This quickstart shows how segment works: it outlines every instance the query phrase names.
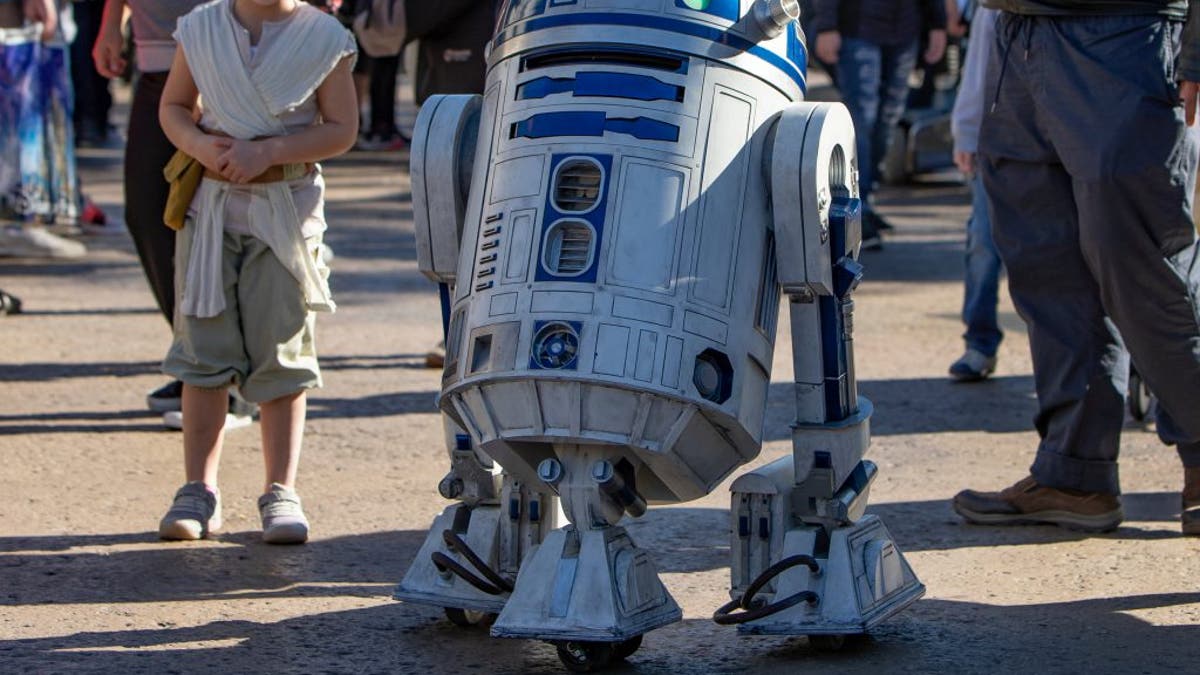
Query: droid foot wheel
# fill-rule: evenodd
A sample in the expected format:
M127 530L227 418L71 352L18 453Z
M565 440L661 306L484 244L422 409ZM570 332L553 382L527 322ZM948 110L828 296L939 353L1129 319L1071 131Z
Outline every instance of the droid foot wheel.
M495 614L479 611L448 607L443 608L447 619L459 627L467 628L471 628L488 623L495 618Z
M813 648L820 651L831 652L836 652L842 650L851 644L851 636L844 634L823 634L821 635L808 635L809 641Z
M613 646L613 660L623 660L634 654L641 646L643 639L642 634L618 643Z
M1153 393L1149 389L1140 375L1136 370L1131 369L1129 376L1128 406L1131 417L1136 421L1140 423L1152 418L1155 412L1156 400Z
M619 643L572 641L556 644L559 659L567 669L573 672L585 673L596 672L608 666L612 661L616 660L616 648L634 640L640 641L640 637Z

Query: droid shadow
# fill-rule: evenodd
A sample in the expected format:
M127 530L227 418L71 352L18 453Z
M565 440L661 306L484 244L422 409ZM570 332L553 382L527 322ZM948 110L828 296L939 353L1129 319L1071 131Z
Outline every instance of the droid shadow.
M1136 615L1141 612L1176 608L1200 602L1200 592L1179 592L1019 605L925 599L836 654L816 649L805 637L742 637L703 618L691 618L653 632L626 665L604 671L616 674L653 673L749 673L802 672L823 673L925 672L993 672L1012 664L1034 672L1171 672L1180 668L1180 658L1197 633L1191 625L1157 625ZM149 673L174 672L237 672L310 673L315 672L562 673L552 647L537 641L489 639L483 629L457 629L432 609L396 603L359 609L310 613L277 621L224 620L180 628L163 621L158 628L89 632L0 643L0 657L14 670L55 672L81 668L96 672Z

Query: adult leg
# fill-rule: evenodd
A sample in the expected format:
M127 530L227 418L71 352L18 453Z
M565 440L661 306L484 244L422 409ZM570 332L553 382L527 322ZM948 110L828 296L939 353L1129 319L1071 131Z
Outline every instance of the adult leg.
M859 189L864 208L862 223L863 249L878 249L881 245L880 235L869 205L870 194L875 180L876 163L872 156L872 132L879 117L883 61L882 51L878 45L855 38L844 38L839 54L838 69L839 76L838 85L842 99L849 111L856 130L856 150L859 173Z
M986 193L978 175L971 181L972 193L972 211L967 225L965 289L962 319L967 328L964 338L967 347L978 351L988 357L994 357L1003 336L997 317L998 290L1001 262L993 240Z
M1054 523L1094 532L1115 528L1121 522L1117 460L1129 363L1114 325L1104 315L1098 287L1079 247L1079 226L1071 178L1059 160L1055 138L1046 135L1038 106L1045 93L1038 90L1054 62L1024 58L1024 50L1009 49L1018 38L1029 44L1044 20L1002 14L997 26L997 47L989 64L986 91L996 93L982 127L979 166L989 201L995 244L1008 271L1010 294L1028 328L1039 408L1035 423L1041 438L1031 476L997 493L965 490L954 497L955 510L972 522L1010 524L1032 521Z
M843 101L849 111L856 130L856 151L858 158L860 196L865 202L869 196L874 183L876 166L872 158L872 131L876 126L880 114L883 55L880 46L855 38L844 38L839 55L839 89Z
M395 113L396 84L401 55L372 57L369 66L370 124L369 134L384 139L389 139L396 134Z
M877 116L872 127L862 127L862 133L869 134L870 152L868 156L870 169L869 175L870 183L866 189L866 197L872 193L880 172L881 164L887 152L896 128L905 110L909 93L909 80L917 61L918 45L915 41L912 45L883 47L880 52L881 58ZM860 167L868 165L868 160L860 157Z
M101 22L104 4L104 0L82 0L74 3L72 7L78 33L70 48L71 58L72 78L76 94L76 105L74 117L76 132L84 137L82 141L101 142L106 139L108 132L109 114L112 104L108 80L97 73L91 57L91 50L97 38Z
M1018 311L1027 324L1039 407L1035 423L1041 438L1031 473L1042 486L1093 493L1120 494L1117 463L1129 364L1116 328L1105 316L1098 287L1080 251L1072 183L1061 166L991 158L983 164L983 174L992 209L995 243L1008 270L1010 294Z
M1158 398L1163 414L1158 430L1165 443L1180 445L1186 455L1200 440L1200 410L1195 403L1200 387L1200 247L1191 213L1191 195L1196 178L1200 130L1187 128L1173 83L1175 56L1179 46L1179 24L1148 17L1116 17L1052 23L1054 31L1045 31L1044 57L1058 65L1044 85L1057 94L1044 100L1045 121L1059 142L1079 211L1081 250L1097 281L1105 310L1119 328L1142 377ZM1082 115L1064 102L1090 95L1093 115Z
M125 219L142 266L161 312L169 323L173 323L174 307L174 266L175 232L162 223L169 186L162 175L163 168L175 152L175 148L165 136L158 121L158 106L167 73L143 73L137 83L131 108L124 168Z

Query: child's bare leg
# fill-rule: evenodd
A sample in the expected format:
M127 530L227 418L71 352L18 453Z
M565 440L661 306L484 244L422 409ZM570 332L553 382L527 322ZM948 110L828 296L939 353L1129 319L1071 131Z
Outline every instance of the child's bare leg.
M294 489L306 415L306 391L301 391L271 400L260 404L260 418L266 479L263 492L269 492L272 483L277 483L290 489Z
M185 472L187 481L202 481L214 489L217 485L219 464L223 443L225 422L228 405L227 388L202 388L184 384L182 401Z

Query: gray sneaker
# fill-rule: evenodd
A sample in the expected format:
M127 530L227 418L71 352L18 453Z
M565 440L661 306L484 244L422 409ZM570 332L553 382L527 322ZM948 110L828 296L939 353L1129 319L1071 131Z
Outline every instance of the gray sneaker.
M272 483L269 491L258 499L258 505L262 522L263 532L262 538L266 543L277 544L297 544L304 543L308 536L309 524L303 512L300 499L295 491L277 483Z
M160 522L159 529L159 538L166 540L196 540L205 538L221 528L221 509L219 493L210 489L201 481L192 481L187 483L176 492L172 506Z

